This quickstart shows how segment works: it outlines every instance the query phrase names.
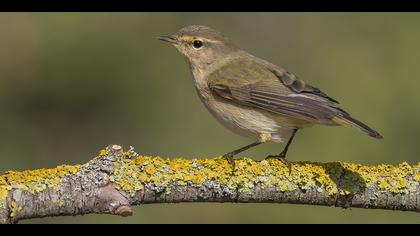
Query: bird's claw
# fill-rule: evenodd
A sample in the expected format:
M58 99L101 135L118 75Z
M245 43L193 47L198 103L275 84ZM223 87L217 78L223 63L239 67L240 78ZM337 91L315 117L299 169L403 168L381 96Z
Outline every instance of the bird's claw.
M225 158L230 164L232 168L232 171L236 170L235 169L235 161L233 157L234 155L232 153L228 153L224 155L223 154L223 158Z

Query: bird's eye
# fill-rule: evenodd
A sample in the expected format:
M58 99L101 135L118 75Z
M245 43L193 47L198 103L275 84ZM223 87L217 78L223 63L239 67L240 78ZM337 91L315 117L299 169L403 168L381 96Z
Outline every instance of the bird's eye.
M203 46L203 42L200 40L194 40L193 43L193 47L197 49L201 48Z

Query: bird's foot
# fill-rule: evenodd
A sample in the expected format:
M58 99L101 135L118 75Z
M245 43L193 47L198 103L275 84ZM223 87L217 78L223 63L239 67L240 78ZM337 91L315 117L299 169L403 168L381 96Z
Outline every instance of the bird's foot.
M224 155L223 154L223 158L224 158L231 164L232 170L233 172L235 169L235 161L233 157L234 155L235 154L231 152L229 153L228 153Z
M285 153L281 152L283 153L281 153L277 155L269 155L265 158L266 160L271 159L276 159L282 161L288 168L289 172L289 176L290 176L292 169L292 163L287 160L286 157Z

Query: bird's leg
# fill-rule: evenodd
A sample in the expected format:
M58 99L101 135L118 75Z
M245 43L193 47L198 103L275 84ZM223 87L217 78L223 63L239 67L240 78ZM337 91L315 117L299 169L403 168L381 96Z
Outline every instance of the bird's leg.
M291 145L292 142L294 137L298 130L297 128L295 129L294 129L292 134L287 143L285 147L281 153L277 155L270 155L265 158L268 159L273 159L273 158L281 160L288 166L289 170L289 175L291 172L292 166L290 162L286 159L286 155L290 145Z
M238 154L246 150L258 145L262 144L264 142L258 141L255 142L250 144L235 150L228 153L224 155L223 154L223 158L226 158L232 166L233 171L235 168L235 162L233 157Z

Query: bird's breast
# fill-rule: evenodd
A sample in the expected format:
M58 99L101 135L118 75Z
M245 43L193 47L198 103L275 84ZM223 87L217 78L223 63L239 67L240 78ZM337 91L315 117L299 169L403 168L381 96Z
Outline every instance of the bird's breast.
M257 140L261 134L269 134L276 138L272 141L279 142L283 142L283 135L280 135L282 129L278 117L273 116L266 112L261 110L236 104L224 98L219 97L211 92L211 90L207 87L199 87L197 90L199 97L207 109L217 121L233 132L242 136ZM284 130L289 130L289 128L284 127Z

